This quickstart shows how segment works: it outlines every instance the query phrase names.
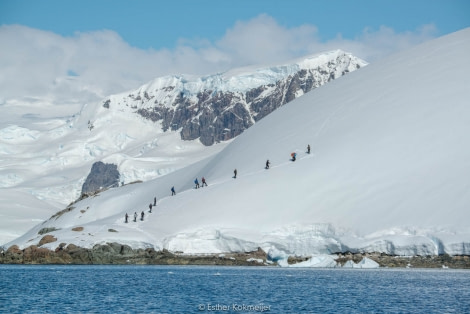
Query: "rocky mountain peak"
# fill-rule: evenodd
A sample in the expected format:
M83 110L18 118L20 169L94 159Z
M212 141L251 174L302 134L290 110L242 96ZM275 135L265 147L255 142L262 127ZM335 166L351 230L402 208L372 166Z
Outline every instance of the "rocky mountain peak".
M160 77L134 91L109 97L103 101L103 107L108 109L128 107L136 114L155 122L159 121L163 130L180 130L182 140L191 140L198 139L207 146L234 138L246 129L279 107L328 82L368 64L362 60L339 49L327 53L306 57L287 64L254 69L244 68L202 77L187 75Z

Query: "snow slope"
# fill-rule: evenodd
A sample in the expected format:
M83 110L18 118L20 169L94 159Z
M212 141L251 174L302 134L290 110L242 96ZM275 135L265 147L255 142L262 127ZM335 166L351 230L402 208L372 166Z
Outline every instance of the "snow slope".
M43 221L79 197L82 185L94 162L99 161L116 164L121 175L121 182L127 183L139 180L146 181L166 174L208 157L222 149L229 141L223 128L224 142L206 148L200 141L182 141L179 132L183 132L177 121L181 108L187 111L180 117L184 122L189 112L185 105L173 103L184 92L187 97L198 98L197 94L218 90L228 91L226 100L217 99L220 103L230 102L232 91L259 89L258 84L274 84L280 79L292 76L299 78L298 71L311 69L314 76L302 75L305 80L312 79L312 84L319 86L367 63L347 53L338 50L291 61L287 64L260 68L247 68L201 77L182 76L158 78L136 90L108 97L104 103L83 105L79 111L71 115L69 107L76 108L79 99L70 99L68 104L56 104L47 99L31 99L27 102L11 99L3 102L0 89L0 107L2 111L0 120L0 243L5 243L21 235L39 222ZM173 113L163 112L164 116L170 117L172 132L162 132L162 121L153 122L136 113L137 109L151 106L171 108ZM234 116L224 114L230 111L230 106L220 109L221 116L214 116L224 121L237 118L240 110L234 110ZM237 133L243 131L244 123L239 121L232 125ZM215 121L205 121L204 128L216 130ZM205 105L197 104L199 109ZM156 105L155 98L161 103Z
M46 226L61 229L50 233L59 239L44 246L55 248L62 242L86 247L114 241L138 247L154 247L189 253L209 253L250 250L261 247L275 259L291 254L299 255L326 254L343 251L375 251L398 255L453 254L470 254L470 176L470 108L468 104L470 29L465 30L431 41L367 67L313 91L274 112L246 131L212 157L148 182L115 188L75 204L68 211L41 224L6 245L17 244L23 247L38 243L42 236L37 232ZM145 211L145 221L124 223L124 214ZM210 186L194 190L193 179L205 176ZM147 207L155 195L158 199L157 207L150 214ZM289 160L291 152L297 152L299 158L294 162ZM170 188L175 185L177 196L170 196ZM312 145L312 154L305 154L307 144ZM266 159L271 160L271 169L264 169ZM238 170L237 179L232 178L234 167ZM82 226L84 231L76 232L71 228Z
M117 164L121 175L120 181L126 183L138 180L149 180L188 165L220 150L226 143L206 147L197 141L187 142L181 141L178 132L163 132L153 123L135 115L94 113L92 108L85 106L79 114L70 117L44 118L33 116L3 128L0 133L0 244L9 241L21 235L39 222L43 221L79 197L82 185L94 162L99 161ZM87 122L92 115L95 128L90 132Z

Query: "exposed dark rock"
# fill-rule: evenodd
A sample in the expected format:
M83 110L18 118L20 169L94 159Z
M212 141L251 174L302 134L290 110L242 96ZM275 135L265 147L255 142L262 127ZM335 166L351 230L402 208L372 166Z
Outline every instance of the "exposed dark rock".
M71 244L60 243L56 250L50 250L33 245L22 250L15 245L11 246L4 252L0 254L0 264L144 264L167 265L220 265L243 266L259 266L278 265L275 261L268 262L268 255L260 247L257 251L220 254L188 255L165 250L157 251L152 248L142 249L133 249L129 246L114 242L96 245L91 249L87 249ZM440 268L444 267L466 269L470 269L470 256L450 256L446 254L435 256L415 256L411 257L393 256L381 253L338 253L337 263L344 265L349 259L358 264L364 257L372 259L382 267ZM289 257L288 263L293 264L305 261L310 257ZM264 261L260 264L258 260Z
M56 213L52 216L51 217L51 218L55 218L58 219L61 215L74 209L76 207L70 206L68 206L68 207ZM57 230L59 230L58 228Z
M39 241L38 245L41 246L45 244L50 243L57 241L57 238L53 237L55 236L50 235L46 235Z
M109 109L111 100L110 99L106 100L103 104L103 107L107 109Z
M82 195L87 195L106 188L115 187L119 186L119 179L120 175L117 169L117 165L111 164L106 164L100 161L93 163L90 173L87 177L82 187Z
M336 261L342 265L344 265L349 259L356 263L360 262L365 257L366 257L378 263L382 267L388 267L392 268L396 267L407 268L440 268L447 267L451 268L468 269L470 268L470 256L451 256L447 254L442 254L435 256L410 256L408 257L388 255L383 253L341 253Z
M39 235L41 235L49 233L54 231L61 230L54 227L50 227L52 228L43 228L39 231L38 232Z
M0 255L0 264L144 264L167 265L223 265L256 266L265 265L266 257L266 253L260 249L258 251L250 252L220 254L194 255L189 256L170 252L166 250L157 251L152 248L142 249L133 249L127 245L123 245L115 243L100 244L96 245L91 249L80 248L72 244L67 245L63 242L54 250L50 250L38 247L33 245L21 251L17 246L12 246L4 253ZM259 263L257 259L262 259L264 263Z
M337 77L348 73L350 69L361 68L357 59L346 54L339 54L336 58L316 68L303 69L272 84L257 86L245 92L237 91L217 91L205 89L200 91L195 95L188 94L184 89L177 90L175 86L169 86L161 88L156 92L168 94L164 95L160 94L160 102L153 99L152 91L136 91L139 95L130 94L124 103L133 102L138 114L154 122L161 121L163 131L172 130L179 130L182 140L193 140L199 138L202 143L207 146L234 138L258 121L281 106ZM109 99L105 102L109 107Z
M287 261L289 265L300 263L309 260L309 257L299 256L301 257L293 256L289 256Z

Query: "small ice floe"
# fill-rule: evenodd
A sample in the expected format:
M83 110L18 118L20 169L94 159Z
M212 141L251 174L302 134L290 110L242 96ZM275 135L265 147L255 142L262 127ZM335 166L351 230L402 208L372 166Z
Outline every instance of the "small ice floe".
M168 274L174 274L174 272L170 271L169 270Z
M268 251L267 256L267 260L269 260L273 262L277 262L279 266L283 267L287 267L289 266L287 260L288 262L288 254L287 254L283 251L279 250L275 247L273 245Z
M348 260L343 266L343 268L378 268L379 266L379 264L372 260L366 257L364 257L359 263L355 264L352 260Z
M342 267L345 268L354 268L355 264L356 265L352 260L348 260Z
M218 276L222 275L218 272L214 273L214 276Z
M442 265L443 270L444 269L448 269L449 267L445 265Z
M379 264L376 262L366 257L365 257L357 264L359 267L360 268L379 268Z
M317 256L313 256L307 260L306 261L295 264L288 265L288 267L309 267L328 268L332 268L337 267L337 263L333 256L327 255L315 255Z

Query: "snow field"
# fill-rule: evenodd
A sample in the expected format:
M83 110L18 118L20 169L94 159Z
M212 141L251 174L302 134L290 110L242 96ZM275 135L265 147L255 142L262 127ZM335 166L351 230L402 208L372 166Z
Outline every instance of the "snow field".
M314 256L303 266L331 265L331 259L324 257L336 252L382 252L394 255L470 254L470 180L470 146L466 145L470 131L470 108L467 104L468 75L470 66L466 53L470 47L470 28L419 46L343 77L309 93L272 113L216 152L201 153L199 161L144 183L115 188L75 204L75 208L57 219L48 220L10 243L25 247L38 241L37 231L46 226L57 226L60 230L53 232L59 241L46 245L54 249L60 241L87 247L112 240L137 247L155 247L195 254L251 251L261 247L274 259L284 261L288 255ZM147 210L154 197L158 199L157 207L141 222L124 224L124 215ZM195 190L193 180L206 177L209 186ZM82 234L70 231L75 226L85 227ZM296 162L289 161L291 152L297 152L298 158ZM263 169L267 159L271 160L271 170ZM170 186L176 186L176 196L170 196ZM362 267L374 267L370 261L364 260ZM312 154L305 154L307 144L312 146ZM237 179L232 178L235 167L238 171ZM118 231L111 234L109 228Z

